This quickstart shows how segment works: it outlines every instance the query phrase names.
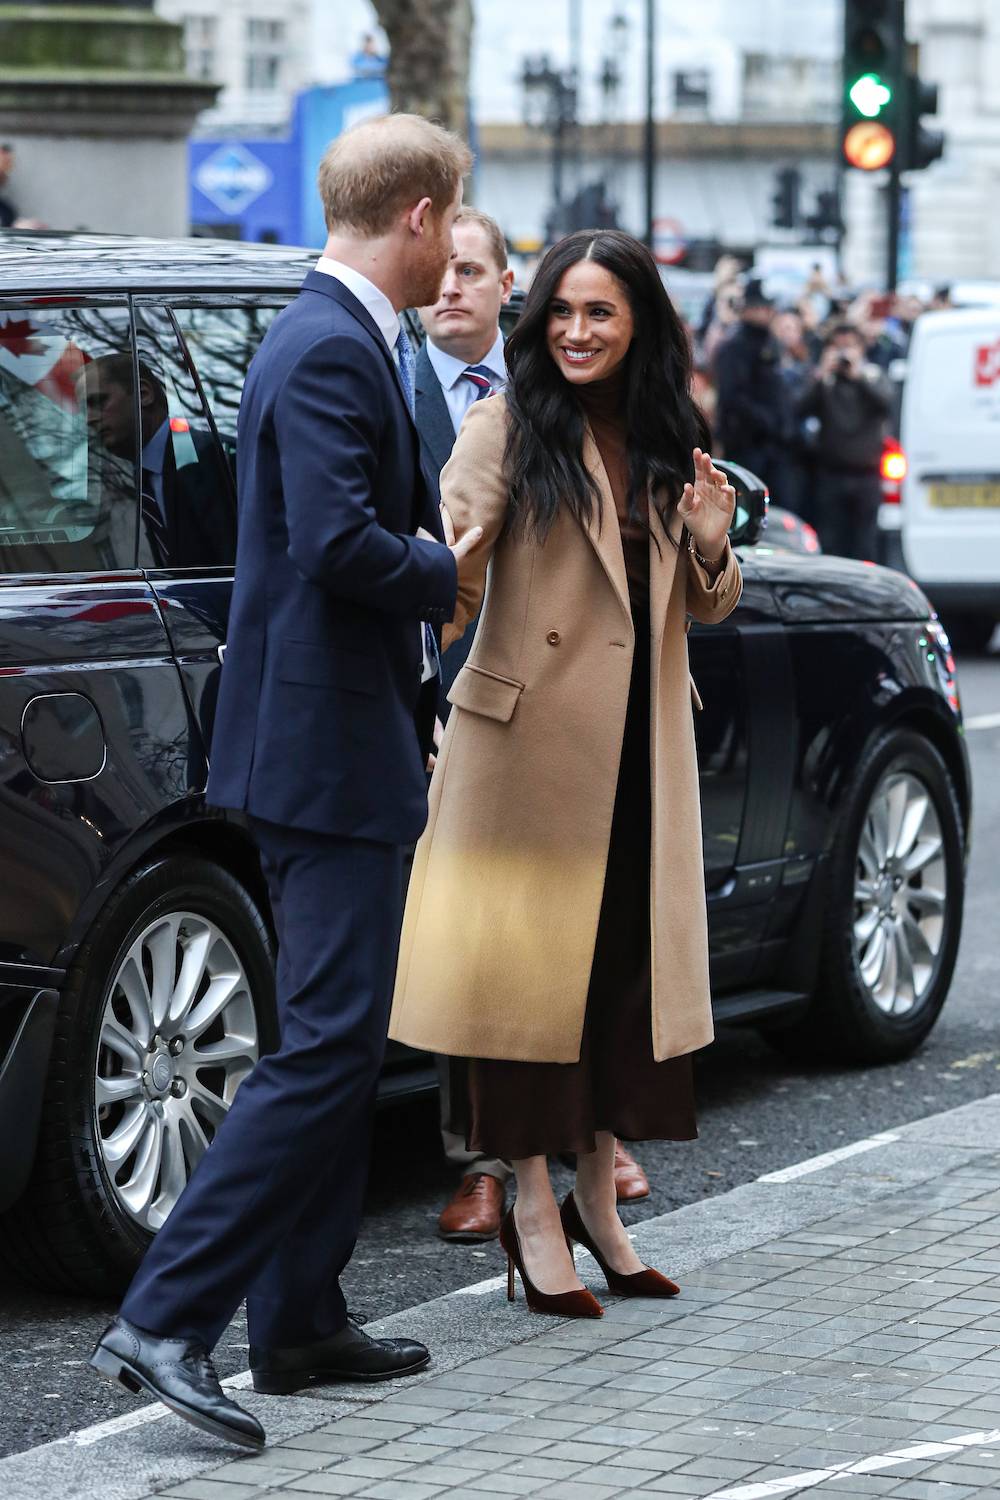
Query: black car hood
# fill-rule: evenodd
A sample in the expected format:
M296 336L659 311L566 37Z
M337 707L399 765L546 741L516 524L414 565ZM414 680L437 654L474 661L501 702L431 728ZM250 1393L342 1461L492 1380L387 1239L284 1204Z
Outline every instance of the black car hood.
M780 616L787 623L826 623L837 621L923 620L931 616L932 606L918 586L904 574L882 566L828 555L800 555L770 548L765 544L747 550L757 576L771 587Z

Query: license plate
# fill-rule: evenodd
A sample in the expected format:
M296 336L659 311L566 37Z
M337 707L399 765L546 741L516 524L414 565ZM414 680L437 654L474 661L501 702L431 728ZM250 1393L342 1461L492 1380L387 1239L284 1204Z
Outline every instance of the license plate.
M936 508L1000 508L1000 483L985 483L965 482L943 483L931 483L928 488L929 505Z

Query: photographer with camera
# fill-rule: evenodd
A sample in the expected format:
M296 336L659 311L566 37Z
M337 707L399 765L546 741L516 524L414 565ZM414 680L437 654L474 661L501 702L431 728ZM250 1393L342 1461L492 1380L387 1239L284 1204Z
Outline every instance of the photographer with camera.
M877 515L881 497L880 470L883 437L891 396L888 381L878 366L866 362L864 335L854 324L840 323L829 330L820 360L798 404L798 414L815 428L816 502L817 524L824 551L874 562L877 544Z

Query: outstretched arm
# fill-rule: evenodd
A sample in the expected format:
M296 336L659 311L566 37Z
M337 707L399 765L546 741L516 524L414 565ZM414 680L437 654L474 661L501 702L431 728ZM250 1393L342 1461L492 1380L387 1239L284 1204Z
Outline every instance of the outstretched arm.
M289 556L303 575L338 597L395 614L449 618L454 608L457 581L455 560L443 544L389 531L379 524L373 500L386 397L377 354L360 341L340 335L321 339L304 352L286 378L276 400L274 416L285 504Z

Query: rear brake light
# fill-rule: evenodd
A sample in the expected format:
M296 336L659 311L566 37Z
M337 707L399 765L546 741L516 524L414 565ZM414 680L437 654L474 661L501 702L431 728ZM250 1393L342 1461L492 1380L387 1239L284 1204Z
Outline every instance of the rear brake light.
M880 472L883 479L898 482L905 478L907 471L907 461L902 449L887 449L882 455Z

